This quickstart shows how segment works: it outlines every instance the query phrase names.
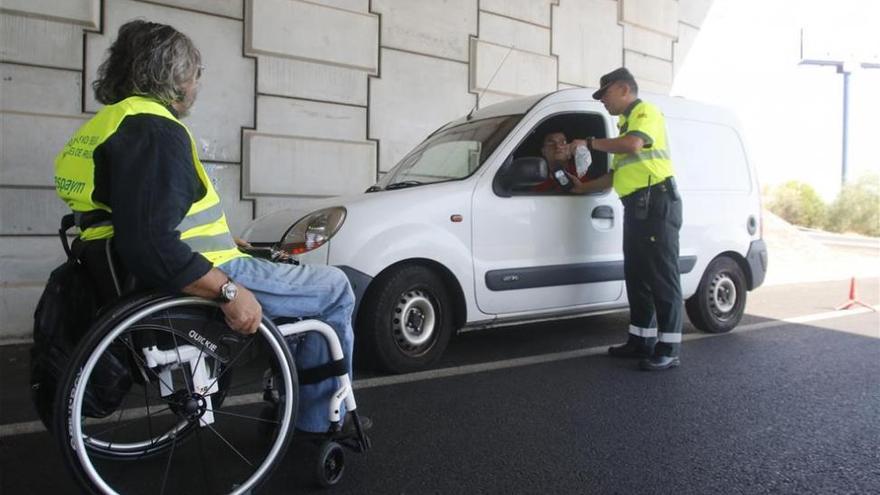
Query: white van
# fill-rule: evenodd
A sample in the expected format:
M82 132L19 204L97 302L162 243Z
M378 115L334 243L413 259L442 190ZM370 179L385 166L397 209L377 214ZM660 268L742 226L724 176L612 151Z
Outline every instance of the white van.
M362 195L317 200L308 211L279 211L254 221L242 236L256 245L274 245L298 256L302 262L336 265L347 273L358 297L355 327L359 357L369 358L375 366L394 372L419 370L438 360L455 331L587 314L627 306L623 270L621 201L613 190L586 196L534 192L534 186L547 178L549 172L540 152L544 134L560 129L570 138L617 136L616 121L586 89L569 89L488 106L439 128ZM648 94L645 99L659 106L666 116L676 180L683 197L684 220L680 241L681 282L688 315L695 326L707 332L725 332L737 325L744 312L747 292L762 284L767 266L767 250L762 238L759 184L734 116L721 109L676 98ZM590 175L602 175L610 162L607 154L594 151Z

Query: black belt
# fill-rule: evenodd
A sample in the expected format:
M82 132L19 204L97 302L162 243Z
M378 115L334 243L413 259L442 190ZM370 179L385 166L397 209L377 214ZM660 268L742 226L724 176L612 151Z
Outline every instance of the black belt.
M673 192L676 186L673 176L670 176L662 181L636 190L621 198L621 200L626 207L636 203L641 197L649 192L653 194L665 193L669 193Z

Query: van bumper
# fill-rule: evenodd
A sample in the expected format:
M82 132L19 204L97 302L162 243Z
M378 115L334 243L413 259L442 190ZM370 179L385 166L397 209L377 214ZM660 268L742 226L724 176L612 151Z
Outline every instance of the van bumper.
M353 314L355 318L358 313L359 306L364 296L366 290L373 278L353 268L343 265L341 265L336 267L341 269L349 280L351 286L355 296L355 306Z
M748 252L746 258L749 268L750 273L748 290L752 290L760 286L763 282L766 275L768 260L768 253L766 244L762 238L757 240L752 241Z

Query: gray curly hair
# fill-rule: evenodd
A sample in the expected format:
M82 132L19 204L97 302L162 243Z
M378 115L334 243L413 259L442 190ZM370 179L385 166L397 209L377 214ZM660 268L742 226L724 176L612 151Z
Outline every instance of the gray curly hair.
M99 66L97 79L92 85L96 99L103 104L114 104L128 97L137 95L152 97L166 105L182 100L184 95L183 85L199 75L201 68L201 54L189 38L170 26L141 20L133 20L121 26L116 39L109 49L108 58Z

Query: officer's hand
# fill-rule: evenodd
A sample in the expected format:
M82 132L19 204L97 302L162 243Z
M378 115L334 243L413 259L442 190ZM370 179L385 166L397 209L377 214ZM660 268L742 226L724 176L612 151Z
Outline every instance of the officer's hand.
M262 309L255 297L253 293L243 286L239 285L237 287L238 291L234 299L227 303L222 304L221 308L225 316L226 323L234 330L243 334L253 334L258 330L262 317Z
M239 248L243 248L247 249L252 248L254 247L247 241L238 237L233 237L235 243Z

